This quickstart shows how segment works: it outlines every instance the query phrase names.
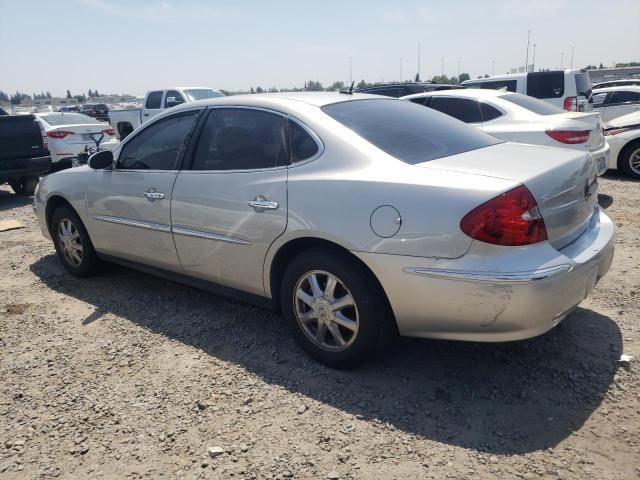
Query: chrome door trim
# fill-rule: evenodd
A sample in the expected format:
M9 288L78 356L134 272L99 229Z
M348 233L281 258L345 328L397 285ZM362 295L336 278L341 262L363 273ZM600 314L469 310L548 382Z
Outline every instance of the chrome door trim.
M103 215L92 215L91 218L95 220L105 222L112 223L151 230L169 233L171 232L171 227L167 225L128 219L120 217L109 216Z
M181 227L177 227L173 226L172 229L173 233L178 235L187 236L217 241L242 245L251 245L251 243L245 240L218 234L196 230Z
M531 271L519 272L484 272L429 268L405 268L404 272L424 276L454 280L473 282L506 283L525 283L543 280L557 276L569 272L573 266L566 264Z

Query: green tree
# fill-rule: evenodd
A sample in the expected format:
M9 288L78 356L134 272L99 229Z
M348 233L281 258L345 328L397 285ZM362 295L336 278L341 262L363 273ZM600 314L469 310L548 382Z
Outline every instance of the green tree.
M346 87L345 86L344 82L340 81L336 81L325 90L330 91L339 91Z
M262 87L258 86L256 88L256 93L264 93L264 89L263 91Z
M461 73L459 77L458 78L458 82L461 83L464 81L468 80L471 78L469 74L469 73L464 72L466 73Z
M323 91L324 89L321 83L322 82L316 81L311 80L307 82L306 83L306 88L305 86L306 91Z
M70 90L67 89L66 92L66 97L67 99L71 99L72 97Z
M421 80L420 81L420 77L419 73L416 73L415 80L415 82L420 82Z
M77 101L79 103L85 103L87 99L87 97L83 94L79 95L75 95L75 97L74 97Z

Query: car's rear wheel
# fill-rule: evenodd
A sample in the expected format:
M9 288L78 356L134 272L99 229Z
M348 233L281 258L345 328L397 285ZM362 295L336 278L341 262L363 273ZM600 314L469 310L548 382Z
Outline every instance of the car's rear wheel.
M22 195L29 196L33 195L37 186L39 181L39 177L35 176L28 177L24 177L14 180L9 181L9 184L14 192L18 195Z
M283 314L295 338L310 355L320 362L333 368L352 368L362 363L384 347L395 335L395 329L384 293L368 272L354 261L346 256L322 250L309 250L301 253L289 264L283 276L280 300Z
M625 147L621 153L621 162L623 171L632 178L640 180L640 141L636 141L631 143Z
M82 222L78 216L70 207L62 206L55 210L52 216L51 223L51 231L54 241L56 251L59 258L66 270L71 274L78 277L85 277L91 275L95 270L98 263L98 259L88 234Z

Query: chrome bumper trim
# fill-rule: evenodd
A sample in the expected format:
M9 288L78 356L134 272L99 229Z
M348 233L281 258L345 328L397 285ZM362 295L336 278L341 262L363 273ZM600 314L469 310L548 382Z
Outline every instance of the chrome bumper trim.
M118 224L134 227L169 233L171 232L171 228L169 225L159 224L128 219L118 217L98 215L91 216L94 220Z
M526 283L543 280L550 278L569 272L573 267L567 264L545 268L533 271L519 272L481 272L457 270L429 268L406 268L403 270L407 273L431 277L442 278L459 281L476 282L501 283Z
M174 234L199 238L243 245L250 245L251 243L247 241L233 237L230 237L222 235L179 227L173 227L172 231Z

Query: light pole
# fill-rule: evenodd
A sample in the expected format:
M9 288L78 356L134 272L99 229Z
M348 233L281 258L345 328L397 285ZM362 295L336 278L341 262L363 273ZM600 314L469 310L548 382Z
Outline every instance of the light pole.
M349 60L349 82L350 86L353 82L352 75L352 58L350 55Z
M564 52L561 52L560 66L560 70L564 69L563 68L563 62Z
M536 49L536 45L534 42L533 47L533 52L532 67L532 71L535 71L535 59Z
M572 46L571 53L571 59L570 68L573 68L574 52L574 48L576 47Z
M444 76L444 57L442 57L441 60L441 76L445 77Z
M527 41L526 53L525 68L525 72L529 71L528 70L528 56L529 52L530 36L531 30L528 30Z
M404 58L400 57L400 82L404 81L403 80L403 59Z
M495 73L495 60L492 60L492 75L496 74Z
M418 44L418 77L420 80L421 60L421 52L420 54L421 46L419 42Z

